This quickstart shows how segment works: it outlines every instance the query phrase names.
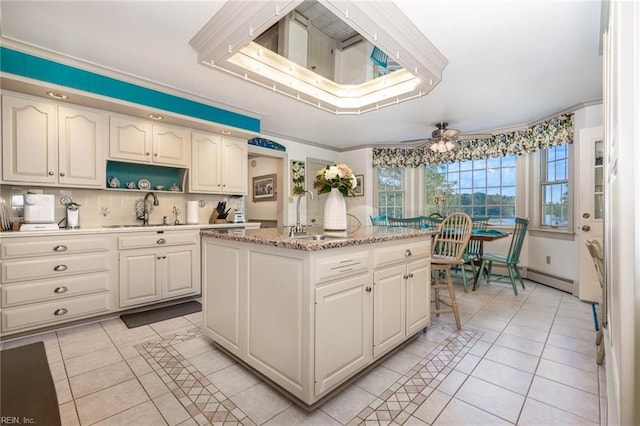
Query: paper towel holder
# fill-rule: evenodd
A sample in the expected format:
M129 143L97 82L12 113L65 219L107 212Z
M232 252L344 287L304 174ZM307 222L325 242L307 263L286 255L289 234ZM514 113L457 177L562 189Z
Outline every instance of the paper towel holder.
M199 213L198 211L200 202L196 200L197 201L187 201L186 223L189 224L198 224L199 222Z

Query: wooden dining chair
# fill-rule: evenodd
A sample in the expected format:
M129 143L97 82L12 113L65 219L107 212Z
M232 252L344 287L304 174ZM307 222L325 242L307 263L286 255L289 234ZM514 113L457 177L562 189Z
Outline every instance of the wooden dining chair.
M585 243L593 262L600 285L602 290L604 286L604 263L602 246L600 244L597 240L587 240ZM597 357L597 362L600 366L604 359L605 354L603 334L602 330L604 317L602 310L602 304L599 304L598 308L594 307L594 312L596 323L596 329L597 329L595 342L598 348Z
M509 277L516 297L517 293L516 277L518 279L523 289L526 289L518 266L520 254L527 231L529 220L524 218L516 218L510 246L508 253L504 255L490 253L481 255L482 262L480 268L480 272L484 271L487 266L485 278L488 284L492 275L496 277L493 281L499 281L505 278ZM492 274L492 269L493 263L506 265L508 275L497 275Z
M469 241L472 229L472 222L471 217L464 213L458 212L448 216L441 222L433 241L432 250L431 267L433 276L431 286L434 291L435 311L436 315L442 313L453 312L458 330L462 328L455 294L455 289L452 282L451 271L452 266L463 264L462 256ZM440 298L440 290L447 290L451 300L447 301Z

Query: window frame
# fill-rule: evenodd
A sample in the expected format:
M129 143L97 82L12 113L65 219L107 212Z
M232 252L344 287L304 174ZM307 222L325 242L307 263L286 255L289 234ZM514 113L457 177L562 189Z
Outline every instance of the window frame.
M381 193L399 193L402 195L401 210L401 214L396 217L404 217L405 211L406 213L408 195L406 191L407 179L407 169L402 167L375 167L375 208L378 216L385 214L394 217L394 216L380 210L380 198ZM381 189L379 181L380 177L380 169L397 169L400 171L402 180L400 190L391 190ZM385 209L390 208L387 205ZM397 209L397 206L393 207Z
M463 190L471 190L472 196L476 189L483 189L485 196L485 201L483 206L471 204L470 208L479 207L484 208L484 214L471 214L471 216L486 216L487 209L493 207L498 207L500 211L500 215L498 219L492 219L492 225L509 227L514 224L504 220L512 220L518 217L518 207L521 203L522 199L519 195L519 189L522 177L519 171L519 161L517 155L508 156L512 161L512 165L503 166L503 162L506 157L496 157L456 162L459 166L457 171L449 171L449 164L433 165L436 167L447 166L447 170L436 172L440 174L444 174L448 177L452 174L458 174L457 186L454 190L457 197L463 194ZM502 204L498 205L487 205L487 195L491 189L499 188L501 196L504 188L513 188L513 217L509 217L503 216L503 208L511 206ZM494 169L500 170L499 186L489 185L487 170ZM433 212L426 211L431 204L427 202L428 195L428 191L426 179L427 175L426 165L423 169L423 175L425 178L423 207L427 214ZM503 169L511 169L513 173L513 185L503 186ZM472 183L470 188L460 188L461 173L470 173ZM484 171L484 184L476 186L474 180L473 175L475 171ZM462 206L458 197L458 203L447 205L448 213L452 208L460 210L468 206ZM487 162L493 160L500 160L500 167L490 167ZM484 161L483 167L476 168L474 163L479 160ZM469 164L469 167L463 169L462 164Z
M573 224L573 194L574 188L572 176L573 170L573 152L571 144L563 144L566 149L566 155L564 159L566 162L566 179L547 180L548 172L549 163L558 163L557 157L552 161L548 161L548 153L550 149L556 149L560 146L556 146L541 150L537 154L538 159L537 174L537 196L536 211L537 223L540 230L544 230L556 232L572 233ZM554 225L544 223L545 211L545 190L547 186L556 185L561 185L566 183L567 189L567 221L566 225Z

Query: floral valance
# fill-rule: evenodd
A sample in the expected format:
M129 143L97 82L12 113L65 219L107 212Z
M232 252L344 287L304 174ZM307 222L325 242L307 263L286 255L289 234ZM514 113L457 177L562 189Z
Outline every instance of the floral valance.
M427 145L420 148L373 148L373 167L417 167L427 164L438 164L487 158L527 154L551 147L573 142L573 114L563 114L535 125L529 128L506 133L496 134L488 138L460 140L460 147L452 151L443 153L431 151Z

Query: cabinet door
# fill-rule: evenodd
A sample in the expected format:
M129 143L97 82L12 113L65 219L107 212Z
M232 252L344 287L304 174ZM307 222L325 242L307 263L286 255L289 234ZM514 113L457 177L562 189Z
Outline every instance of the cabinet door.
M188 167L190 158L190 144L189 133L184 129L176 127L153 125L152 161L157 164Z
M163 297L167 298L199 293L200 289L199 264L198 259L199 251L197 246L190 246L186 247L176 247L171 249L167 249L162 255L163 285Z
M222 176L221 161L222 139L220 135L192 132L192 155L189 184L189 188L190 192L207 192L218 193L222 192L222 185L221 174Z
M105 180L105 150L103 115L95 112L79 109L75 109L59 106L58 115L59 176L58 181L62 184L103 187Z
M377 357L391 349L404 340L405 336L405 302L406 298L405 291L405 264L395 266L375 271L374 276L374 306L373 333L374 343L373 356Z
M426 259L413 262L407 264L407 272L406 315L406 335L410 336L416 333L426 326L430 320L430 259Z
M141 162L151 162L152 134L152 124L147 122L131 120L113 116L110 118L109 145L109 154L110 158L121 160L131 160Z
M226 193L239 194L247 195L248 190L248 147L246 141L229 138L223 138L222 141L222 191Z
M372 360L371 345L371 329L372 307L371 275L367 274L316 289L315 295L316 311L315 366L315 394L319 395L337 385L368 364Z
M217 244L209 238L203 238L202 247L203 304L203 327L206 334L235 354L240 355L239 348L240 341L239 332L240 298L241 268L247 268L246 261L241 265L240 249Z
M40 184L53 184L57 182L57 147L55 127L56 123L55 117L56 109L54 105L11 96L2 95L2 139L3 161L3 180L15 182L32 182Z
M160 273L159 269L161 257L155 250L139 250L141 251L121 252L119 257L120 308L125 307L161 300L160 277Z

